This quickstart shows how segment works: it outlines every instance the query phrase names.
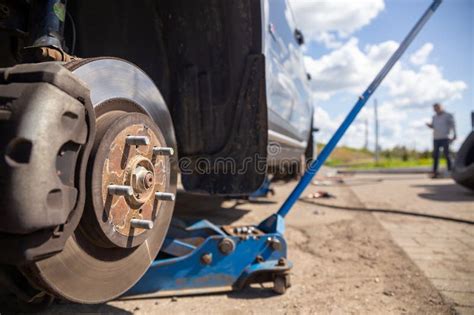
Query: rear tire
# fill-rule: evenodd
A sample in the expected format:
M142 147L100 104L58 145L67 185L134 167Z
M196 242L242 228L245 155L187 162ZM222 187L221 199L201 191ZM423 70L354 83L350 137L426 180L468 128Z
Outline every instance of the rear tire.
M467 137L461 146L455 157L454 167L452 177L458 184L470 189L474 191L474 130Z

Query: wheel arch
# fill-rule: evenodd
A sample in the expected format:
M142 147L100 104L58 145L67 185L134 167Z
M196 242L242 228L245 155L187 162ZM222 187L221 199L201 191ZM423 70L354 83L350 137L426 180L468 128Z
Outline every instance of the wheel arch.
M262 11L261 1L248 0L223 2L218 0L176 1L148 0L135 1L115 0L92 1L80 0L69 0L68 8L77 29L76 54L82 57L113 56L128 60L138 65L156 83L169 109L175 127L177 144L180 158L185 157L194 165L199 159L206 158L215 167L202 174L195 172L182 178L185 190L215 194L247 193L256 190L264 179L264 174L253 168L238 174L226 174L216 166L216 159L231 158L235 161L236 169L244 169L248 157L260 156L263 161L266 157L268 124L265 88L265 61L262 51ZM66 25L66 42L72 40Z

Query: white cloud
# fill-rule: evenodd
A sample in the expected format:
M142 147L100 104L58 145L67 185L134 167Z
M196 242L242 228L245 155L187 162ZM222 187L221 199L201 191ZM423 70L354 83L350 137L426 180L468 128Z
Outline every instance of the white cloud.
M392 147L398 144L397 138L407 136L412 131L401 127L402 123L407 121L407 112L399 111L389 104L383 103L378 108L378 114L380 126L380 145L383 147ZM354 147L363 147L365 143L366 127L368 134L368 141L369 149L374 149L374 111L371 103L366 105L359 114L357 118L349 128L339 144ZM315 126L321 129L317 136L317 141L326 143L334 133L345 117L346 112L342 112L333 117L323 108L317 107L314 114ZM411 133L407 139L413 139L414 137Z
M431 131L425 124L429 117L425 119L416 119L412 117L426 116L426 111L419 110L408 113L405 111L401 111L388 102L384 102L378 107L379 127L379 145L383 148L391 148L398 145L402 145L420 150L428 149L431 145ZM368 148L372 150L375 148L374 114L372 102L370 102L360 113L358 117L350 127L338 145L362 148L365 144L366 128L368 136ZM326 143L334 133L337 128L345 117L345 113L341 113L333 117L323 108L316 108L314 118L316 124L321 130L317 135L316 141Z
M315 34L313 39L318 42L323 43L326 48L332 49L341 47L343 43L339 40L338 40L336 35L332 33L328 32L322 32Z
M379 44L366 46L362 51L359 47L357 39L351 38L347 43L318 59L314 59L308 56L305 57L305 63L308 71L312 77L312 86L316 99L326 100L340 91L355 93L361 93L374 77L399 45L393 41L387 41ZM393 98L391 102L394 106L402 106L423 107L438 102L446 102L462 98L462 93L468 86L462 81L452 81L445 79L439 66L431 64L424 64L418 69L412 69L398 62L382 84L388 88L389 95ZM422 47L430 47L425 45ZM427 50L423 48L419 50Z
M335 48L340 44L336 37L345 38L369 23L383 10L385 6L383 0L365 0L361 1L347 0L291 0L290 3L297 20L298 27L302 29L308 40L312 40L323 43L329 48Z
M410 56L410 62L415 65L421 65L426 64L428 58L432 51L434 47L432 43L425 43L422 47Z
M318 58L305 56L306 69L312 76L311 86L315 101L328 106L315 108L315 125L322 129L318 135L318 141L327 142L347 113L337 112L331 108L346 102L347 97L354 96L353 101L368 85L398 46L396 41L387 41L361 47L358 40L354 35L356 31L371 23L385 8L384 0L290 0L296 19L296 24L303 32L308 42L313 41L324 45L330 52ZM405 145L412 148L425 149L431 147L431 131L424 124L431 117L431 105L435 102L449 103L461 99L467 86L464 81L446 79L441 68L431 60L430 56L436 48L429 41L401 62L397 62L378 90L379 106L379 117L381 128L381 147L392 147L396 145ZM344 145L360 147L365 143L365 121L369 120L369 145L373 149L373 121L374 117L372 104L368 104L362 111L341 142ZM305 54L310 51L306 47Z
M335 93L342 90L356 93L360 93L368 85L375 75L392 53L398 46L396 42L389 41L376 45L367 46L364 51L360 50L357 38L352 38L339 48L323 56L319 59L314 59L308 56L305 57L305 63L308 71L312 76L312 86L316 99L326 100Z
M386 85L389 91L389 95L394 98L393 102L397 106L422 107L426 107L431 105L436 102L448 102L462 98L462 93L467 87L466 83L462 81L450 81L445 78L438 66L431 64L425 64L417 70L410 69L403 67L397 67L392 73L388 75Z
M319 128L321 134L323 134L324 138L328 139L338 126L339 121L337 121L330 117L329 113L321 107L317 106L318 107L315 107L314 113L313 120L317 122L316 124L315 122L315 127Z
M429 118L431 105L435 102L447 103L462 98L463 91L468 87L463 81L451 80L446 79L438 66L433 64L426 64L413 68L408 64L398 62L381 85L381 92L384 96L379 107L379 118L382 126L381 135L381 144L384 148L402 144L423 149L430 147L430 142L425 140L430 138L430 130L425 127L423 117ZM312 76L312 89L316 99L330 102L332 97L348 93L355 96L362 92L367 86L398 46L397 42L389 41L367 46L361 50L357 39L352 38L343 45L318 59L305 56L305 62L308 70ZM362 147L365 137L365 127L364 122L367 117L372 125L373 117L373 111L364 110L350 129L341 144ZM325 129L319 136L320 141L327 141L347 113L342 113L333 118L322 109L316 110L315 121L317 125L324 121L319 128ZM423 48L431 46L426 44L415 53L434 49ZM368 131L372 135L374 131Z

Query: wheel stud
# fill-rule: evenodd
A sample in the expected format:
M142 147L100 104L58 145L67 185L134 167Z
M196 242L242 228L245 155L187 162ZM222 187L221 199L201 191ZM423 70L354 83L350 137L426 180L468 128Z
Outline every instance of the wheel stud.
M175 199L175 195L172 193L161 192L157 192L156 191L155 196L158 200L170 201L174 201Z
M174 154L174 152L173 148L169 147L159 147L155 146L154 148L153 146L153 154L155 155L170 156Z
M133 191L132 187L123 185L110 185L106 188L108 188L108 192L110 195L114 195L129 196L133 195Z
M126 144L129 145L138 145L136 146L143 145L148 145L150 142L149 138L146 136L127 136L126 139Z
M130 222L131 227L136 228L146 229L149 230L153 229L154 223L153 225L153 221L149 220L135 219L131 219Z

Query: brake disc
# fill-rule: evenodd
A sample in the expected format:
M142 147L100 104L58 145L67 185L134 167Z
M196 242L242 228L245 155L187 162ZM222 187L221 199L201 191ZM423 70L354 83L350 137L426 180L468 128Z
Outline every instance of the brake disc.
M97 118L97 128L96 139L88 169L86 206L80 223L73 236L67 241L63 251L56 255L26 266L23 271L31 281L53 295L72 301L83 303L98 303L112 299L122 294L140 279L156 256L165 238L174 207L174 198L170 198L176 191L177 164L170 155L176 146L171 118L161 95L152 81L139 69L130 63L116 59L101 58L76 62L68 66L71 71L89 86ZM150 223L148 227L130 224L132 219ZM165 197L157 197L156 192L163 193ZM168 148L164 155L159 148Z

